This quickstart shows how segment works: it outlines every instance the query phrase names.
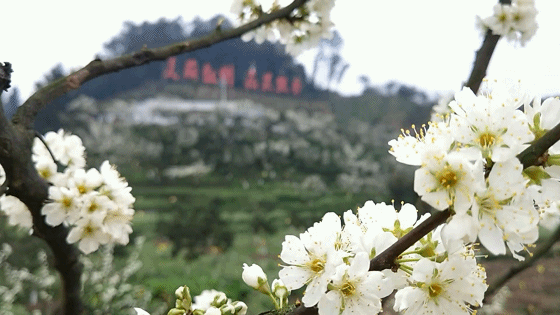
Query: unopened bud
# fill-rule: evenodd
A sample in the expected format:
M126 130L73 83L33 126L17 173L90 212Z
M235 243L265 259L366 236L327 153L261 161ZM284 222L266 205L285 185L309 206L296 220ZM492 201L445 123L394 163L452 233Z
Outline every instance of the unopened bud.
M234 306L236 315L245 315L247 312L248 307L247 306L244 302L240 301L236 301L231 304Z
M235 315L235 307L231 304L228 303L221 306L220 309L222 315Z
M191 297L189 288L185 285L178 288L175 292L176 298L176 308L183 309L187 311L190 310L192 303L192 299Z
M215 296L211 305L215 307L219 307L225 304L228 300L226 294L222 292L218 292Z
M284 284L281 279L275 279L272 283L272 291L274 295L280 299L284 299L288 297L290 293L290 292Z
M215 307L211 306L211 307L207 309L204 315L220 315L222 314L220 310L221 309L219 309Z
M255 264L249 266L244 263L243 268L242 278L245 283L255 289L262 293L267 294L271 291L268 285L267 277L261 267Z
M195 309L192 313L192 315L204 315L205 313L206 312L200 309Z
M134 308L134 309L137 313L137 315L150 315L149 313L142 309L138 308Z
M182 315L186 314L187 311L184 309L173 308L166 314L169 315Z

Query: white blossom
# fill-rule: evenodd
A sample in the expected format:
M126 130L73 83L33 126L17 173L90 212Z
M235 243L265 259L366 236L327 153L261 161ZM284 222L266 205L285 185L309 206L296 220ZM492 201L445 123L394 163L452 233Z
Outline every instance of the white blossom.
M462 154L472 160L483 158L498 162L502 162L514 157L527 147L527 143L534 138L530 131L526 115L517 109L518 105L502 85L497 85L489 96L475 96L469 88L464 88L462 92L456 95L456 101L451 101L450 106L454 111L450 118L450 126L454 138L460 145Z
M300 234L299 238L288 234L282 244L282 249L280 257L284 263L288 264L279 272L279 276L289 290L295 290L307 284L307 285L302 301L307 307L317 304L323 293L326 292L329 281L336 271L336 267L342 263L343 254L335 249L335 243L337 236L341 232L340 219L333 213L327 213L321 222L316 224L304 233Z
M223 294L223 292L215 290L211 289L213 290L203 290L200 295L194 297L193 299L193 303L191 307L194 310L200 310L205 311L211 307L213 302L217 296Z
M513 0L511 4L503 4L499 3L493 6L493 15L483 19L477 16L477 24L482 31L486 32L487 28L491 30L493 34L498 35L505 36L508 40L517 41L523 46L535 34L538 27L536 20L537 11L535 7L534 1L522 0Z
M486 275L483 269L477 265L474 257L470 256L463 257L458 255L452 255L440 264L425 258L419 260L414 266L409 285L396 293L394 309L399 312L404 311L411 314L470 314L474 312L470 306L481 306L487 286L485 282Z
M79 242L78 247L81 251L87 254L97 250L100 244L106 244L109 240L109 235L106 233L102 223L98 216L91 216L89 217L85 217L77 221L75 226L70 231L67 238L67 242L71 244L74 243Z
M461 155L455 152L445 153L447 152L426 150L422 159L424 164L415 172L414 185L414 189L421 197L421 199L429 204L437 210L444 210L452 205L456 212L466 212L471 206L474 200L474 193L482 189L483 182L481 182L482 174L483 170L481 165L473 165Z
M332 278L331 289L326 294L322 296L318 304L318 311L320 315L338 315L361 314L378 314L381 310L381 299L392 292L392 288L385 283L383 273L376 271L368 271L369 267L369 259L368 254L360 251L354 258L350 265L343 264L338 266L335 274Z
M45 220L48 225L56 226L67 220L71 223L75 222L79 219L80 215L81 200L78 199L78 194L77 190L64 187L51 186L49 189L49 198L51 201L43 206L41 213L46 216Z
M23 228L30 229L32 228L33 224L31 213L25 204L16 197L11 196L5 195L0 196L0 209L6 214L8 218L8 222L10 225L19 226Z

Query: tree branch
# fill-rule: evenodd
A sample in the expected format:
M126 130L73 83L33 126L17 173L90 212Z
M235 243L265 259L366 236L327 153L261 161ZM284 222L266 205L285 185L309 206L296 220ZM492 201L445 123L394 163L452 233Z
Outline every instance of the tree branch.
M384 251L375 257L370 262L370 271L381 271L387 269L392 269L396 270L398 267L395 263L395 259L402 253L413 245L419 240L440 225L446 222L447 219L451 216L451 212L448 209L443 211L439 211L435 214L431 216L402 237L396 242Z
M237 28L225 31L218 29L213 33L200 39L173 44L165 47L152 49L143 49L135 53L104 61L94 60L85 67L42 88L36 92L18 109L10 123L3 114L3 110L0 111L0 164L5 168L8 187L7 193L20 199L29 209L32 215L34 235L44 239L53 252L55 259L55 268L59 271L63 286L63 314L83 314L84 308L81 298L81 280L82 266L78 259L80 254L74 245L67 243L68 229L62 225L55 227L47 225L41 212L44 203L47 199L49 184L39 176L31 158L31 151L35 134L32 127L37 114L45 105L71 90L96 77L113 72L142 65L157 60L163 60L171 56L207 47L216 43L237 37L266 23L289 16L294 10L309 0L294 0L289 6L269 14L265 14L260 18ZM6 63L0 70L0 86L3 90L9 87L10 64Z
M201 38L189 41L181 42L158 48L148 49L146 48L131 54L103 61L98 59L91 61L88 65L81 69L46 86L33 94L23 105L19 107L12 120L15 124L21 124L30 129L38 112L48 103L65 94L69 91L77 88L84 83L102 75L142 65L154 61L167 59L168 57L204 48L223 41L238 37L249 31L278 19L287 18L297 8L301 6L309 0L294 0L290 5L269 14L264 14L258 19L236 28L225 30L217 30L210 34Z
M494 51L500 37L499 35L493 35L491 29L486 32L485 38L482 45L478 51L477 50L476 56L470 76L465 86L470 88L476 95L480 87L482 81L486 75L487 68L488 68L491 57Z
M538 165L540 159L547 150L553 145L560 140L560 123L546 133L540 138L536 140L527 148L517 156L523 165L524 169L530 166L534 165Z
M485 304L487 299L492 297L496 292L512 278L518 274L531 266L538 260L547 253L550 249L560 238L560 224L554 231L552 235L540 246L532 254L528 259L521 263L516 266L512 267L508 272L493 282L488 288L485 294L484 302Z
M3 91L7 91L10 87L11 81L11 74L13 71L9 62L5 62L3 65L0 61L0 96Z
M482 81L486 75L487 68L488 68L491 57L500 38L500 35L493 35L491 30L487 30L484 40L480 48L477 52L471 73L468 80L465 84L465 87L469 87L476 95L480 87ZM499 3L504 4L511 4L511 0L499 0Z
M54 266L60 274L63 286L63 302L64 314L80 314L84 311L81 299L81 273L82 267L79 261L79 253L75 247L67 243L68 229L62 225L55 227L50 226L45 223L41 210L45 201L48 197L49 184L39 176L31 159L31 150L35 133L12 124L4 116L0 115L0 163L5 170L8 189L6 193L16 197L24 203L30 211L33 219L33 234L46 242L54 254Z

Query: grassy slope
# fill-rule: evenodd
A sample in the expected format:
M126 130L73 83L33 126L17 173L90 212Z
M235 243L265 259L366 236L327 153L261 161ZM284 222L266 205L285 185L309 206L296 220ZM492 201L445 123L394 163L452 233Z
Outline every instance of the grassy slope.
M198 294L203 290L212 288L225 291L232 299L241 299L249 304L249 308L259 312L271 308L265 297L255 293L241 281L242 263L257 263L267 272L271 281L277 276L281 244L285 235L290 234L298 235L329 210L340 214L347 209L355 209L369 199L377 199L373 196L348 194L340 191L324 193L303 191L280 183L270 182L261 186L251 182L250 189L244 189L239 185L233 184L229 187L214 187L202 184L197 187L175 186L133 186L133 192L137 199L135 206L137 213L133 221L135 234L147 236L147 241L140 258L144 266L135 277L134 281L142 284L154 293L163 292L171 295L178 286L186 284L190 286L193 294ZM220 209L220 216L230 222L235 232L235 239L232 247L224 252L217 249L209 249L208 253L192 261L187 261L180 257L171 258L169 245L156 229L157 222L162 218L171 218L170 211L181 209L187 211L195 207L203 207L216 198L220 198L226 201ZM255 232L251 224L255 211L263 213L265 218L274 224L277 230L271 233Z

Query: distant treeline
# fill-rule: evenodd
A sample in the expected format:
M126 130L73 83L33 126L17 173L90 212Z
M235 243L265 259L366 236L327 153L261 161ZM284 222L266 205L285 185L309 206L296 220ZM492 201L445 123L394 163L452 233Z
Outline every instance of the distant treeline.
M188 58L194 58L201 63L209 62L216 67L229 64L236 64L235 78L235 88L243 88L244 77L252 66L263 73L269 71L278 75L290 77L297 76L305 80L305 72L302 65L296 64L293 57L285 53L283 45L266 42L258 45L254 41L245 42L238 38L222 42L213 46L178 56L182 61ZM216 26L221 21L221 29L232 28L232 23L220 16L216 16L207 21L197 18L186 25L179 19L171 20L161 19L156 22L145 22L139 25L129 22L125 22L123 31L104 44L104 52L96 57L103 59L133 52L138 50L145 46L152 48L168 45L176 42L203 36L212 32L216 31ZM71 92L49 105L48 109L41 112L36 122L36 129L42 132L59 128L58 112L64 110L66 104L77 96L83 94L99 100L105 100L116 96L123 92L140 87L146 82L162 80L162 72L165 67L165 61L157 61L146 65L125 70L98 78L88 82L77 90ZM40 87L65 75L63 67L59 64L52 69L50 73L46 75L43 81L36 83L36 87ZM303 90L299 97L315 98L321 91L314 88L312 84L303 82Z
M409 113L414 123L421 117L411 114L417 110L419 104L424 105L430 101L424 92L412 87L390 82L383 88L378 89L369 85L369 80L365 75L361 79L365 89L363 94L346 100L315 85L317 62L323 55L322 50L318 52L312 76L306 76L303 66L296 63L293 57L285 53L283 45L269 42L258 44L253 41L245 42L238 38L222 42L213 46L177 56L177 67L183 66L188 59L197 61L199 65L210 64L216 70L223 66L235 65L233 89L247 89L247 75L257 69L257 80L261 86L267 81L265 75L274 78L287 78L291 94L304 99L330 101L333 112L345 123L349 115L371 122L377 121L393 110L400 109ZM197 17L191 23L184 23L180 18L170 21L163 18L156 22L147 22L137 25L132 22L125 22L122 31L104 44L104 51L94 58L104 59L137 51L143 47L154 48L189 39L197 38L216 31L216 25L220 24L221 29L232 28L232 23L220 15L205 21ZM65 110L68 103L80 95L85 95L101 101L117 97L126 92L144 87L157 82L160 87L162 82L178 83L171 79L163 79L163 74L166 67L166 61L157 61L149 64L106 75L88 82L78 89L59 98L38 114L35 127L41 133L63 127L59 114ZM62 65L58 63L40 82L36 82L37 89L67 74ZM338 55L333 55L330 66L331 76L338 62L346 69L348 65L343 62ZM6 107L12 111L16 108L12 103L19 103L16 88ZM293 79L301 80L301 91L293 93ZM261 87L252 89L252 93L268 94L271 92ZM336 46L341 40L335 31L335 40L328 44ZM272 88L277 88L278 82L272 81ZM339 82L344 71L338 74ZM423 113L422 120L427 116ZM424 106L422 112L427 112Z

